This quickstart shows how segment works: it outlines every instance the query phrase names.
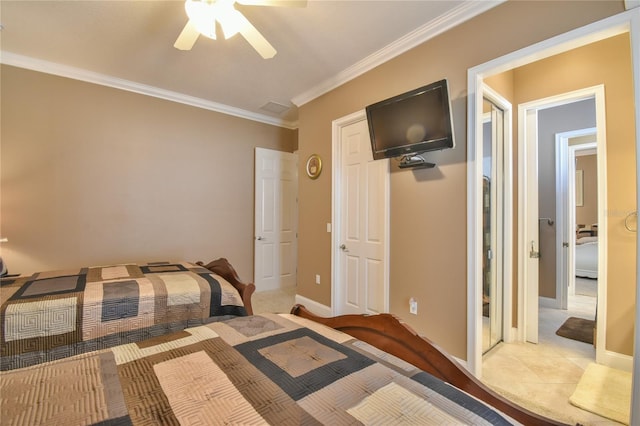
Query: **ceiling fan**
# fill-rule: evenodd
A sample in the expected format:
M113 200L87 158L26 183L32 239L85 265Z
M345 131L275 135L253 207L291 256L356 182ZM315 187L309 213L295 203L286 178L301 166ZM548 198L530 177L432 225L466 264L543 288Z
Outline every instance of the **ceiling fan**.
M235 8L235 3L250 6L271 6L306 7L307 0L186 0L185 9L189 20L175 42L174 47L180 50L190 50L194 45L200 34L216 40L216 20L220 25L226 40L239 32L265 60L271 58L277 53L275 49L249 21L242 13Z

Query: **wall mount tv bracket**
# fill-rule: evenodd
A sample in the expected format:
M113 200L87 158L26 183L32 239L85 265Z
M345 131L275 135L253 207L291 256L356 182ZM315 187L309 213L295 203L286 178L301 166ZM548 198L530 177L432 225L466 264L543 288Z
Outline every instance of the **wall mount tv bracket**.
M434 163L427 162L425 158L420 154L412 154L410 155L406 155L401 157L400 161L399 168L403 169L408 168L418 169L427 168L431 168L436 167Z

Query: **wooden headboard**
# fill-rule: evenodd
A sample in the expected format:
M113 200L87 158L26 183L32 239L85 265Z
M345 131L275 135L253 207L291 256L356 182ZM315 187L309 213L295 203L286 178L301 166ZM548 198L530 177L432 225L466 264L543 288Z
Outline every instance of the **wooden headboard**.
M253 315L253 311L251 301L252 294L255 292L255 285L252 283L246 283L242 282L237 273L233 267L226 258L220 258L210 262L206 265L200 261L196 262L196 264L210 270L224 278L238 290L248 315Z

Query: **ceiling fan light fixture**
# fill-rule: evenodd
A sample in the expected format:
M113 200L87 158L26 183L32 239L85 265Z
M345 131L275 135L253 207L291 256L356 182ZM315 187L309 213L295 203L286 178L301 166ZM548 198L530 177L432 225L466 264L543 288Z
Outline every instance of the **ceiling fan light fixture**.
M233 36L242 31L245 25L245 21L241 13L236 10L232 7L229 11L225 10L224 14L219 15L218 21L221 25L225 39L228 39Z
M244 23L241 14L234 7L235 0L186 0L185 4L185 8L187 15L195 28L203 35L214 40L216 39L216 20L221 25L225 39L229 38L240 32Z
M236 2L243 4L274 6L282 6L291 4L292 6L299 7L306 5L306 0L289 1L285 0L185 0L185 9L189 19L173 46L180 50L190 50L200 34L212 39L216 39L216 20L220 25L226 40L239 32L253 48L265 59L273 58L277 52L267 40L247 19L240 11L236 10L234 6Z
M185 5L185 11L191 23L197 30L201 34L207 37L216 40L216 27L215 23L217 16L217 9L215 1L203 0L186 0Z

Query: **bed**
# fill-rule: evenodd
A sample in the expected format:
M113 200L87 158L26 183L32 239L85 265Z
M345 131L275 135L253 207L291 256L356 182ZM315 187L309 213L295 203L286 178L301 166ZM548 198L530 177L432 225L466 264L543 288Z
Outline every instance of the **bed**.
M461 424L486 425L517 424L536 425L559 424L516 407L489 391L462 370L458 365L391 315L360 316L352 315L330 318L316 317L301 306L295 306L291 314L265 313L205 324L140 342L131 343L0 374L0 417L9 424L132 424L136 425L217 424L337 425L342 424ZM465 392L445 382L456 383ZM479 400L486 399L495 409Z
M3 278L0 283L0 371L10 370L155 337L201 324L252 314L251 299L255 286L241 282L235 270L226 259L220 258L209 263L171 262L135 263L77 268L72 270L40 272L26 276Z
M598 277L598 237L582 237L577 240L575 248L575 275L578 277L583 277L597 279Z

